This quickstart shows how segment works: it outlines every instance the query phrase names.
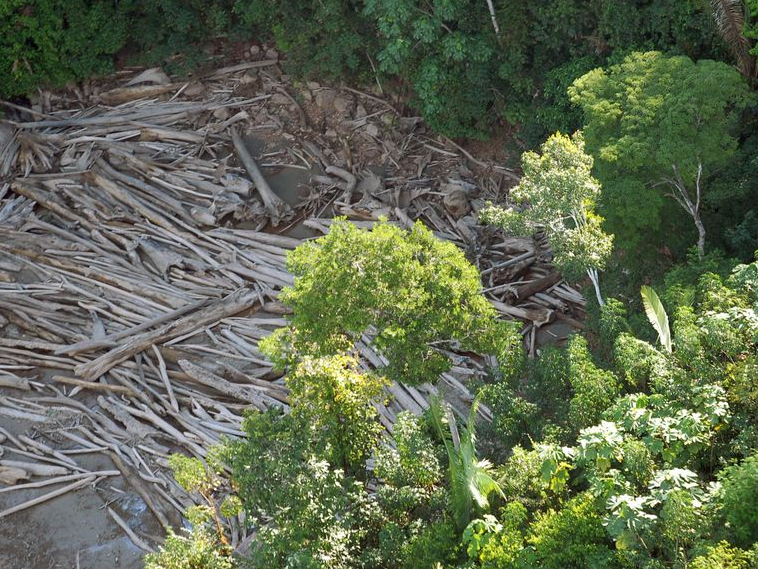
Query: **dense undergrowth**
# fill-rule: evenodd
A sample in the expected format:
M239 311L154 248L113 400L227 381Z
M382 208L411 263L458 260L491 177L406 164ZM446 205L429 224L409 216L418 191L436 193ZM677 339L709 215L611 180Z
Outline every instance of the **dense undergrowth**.
M135 61L166 62L173 71L196 64L206 43L219 39L273 41L286 53L288 70L296 76L381 84L390 90L408 93L413 105L432 127L450 136L485 136L499 120L521 125L521 135L533 145L555 130L574 131L582 118L569 101L565 90L577 78L596 67L616 62L631 51L662 50L696 59L708 58L733 62L733 58L714 21L711 5L704 0L635 0L620 4L611 0L564 0L545 2L494 2L497 33L485 0L193 0L1 0L0 5L0 97L24 95L39 86L57 85L111 70L115 55L125 48Z

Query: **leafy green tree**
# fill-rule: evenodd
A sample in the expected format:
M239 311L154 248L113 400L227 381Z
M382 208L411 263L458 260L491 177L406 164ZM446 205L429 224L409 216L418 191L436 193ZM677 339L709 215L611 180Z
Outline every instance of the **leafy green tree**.
M733 133L739 110L749 104L750 96L746 82L730 65L710 60L702 60L696 63L684 56L667 56L659 52L632 53L623 62L608 69L595 69L575 81L569 92L572 100L583 109L585 118L584 132L588 150L595 158L595 170L604 187L601 205L611 228L625 247L632 247L653 230L658 230L664 215L664 198L668 196L674 199L692 220L698 232L697 248L701 257L704 253L706 233L700 210L708 177L728 165L738 145Z
M379 399L386 381L372 373L360 373L357 359L342 355L317 358L305 357L285 379L287 386L290 390L290 402L293 414L311 433L310 438L318 448L319 455L324 457L335 467L341 468L347 473L355 475L365 471L365 461L374 450L382 430L373 402Z
M295 285L281 292L280 299L293 308L290 326L279 330L260 344L262 349L278 363L291 365L304 356L323 356L349 351L364 334L371 338L371 343L389 362L382 371L391 379L412 384L434 381L452 365L441 349L458 348L496 355L505 368L519 356L520 339L513 324L498 320L496 311L481 293L479 273L453 244L439 240L419 222L408 232L385 222L378 222L371 231L362 230L341 219L333 224L329 234L317 240L300 245L288 258L288 265L295 278Z
M511 190L510 195L515 202L528 204L522 212L490 206L481 213L484 222L498 225L513 233L521 233L544 227L553 249L555 265L569 278L575 279L584 273L591 279L599 305L604 303L600 290L598 272L603 269L611 252L613 237L602 231L601 224L602 219L596 215L594 209L601 192L600 184L591 176L593 158L584 152L584 143L580 133L571 137L557 133L548 138L541 148L541 154L527 151L522 157L522 166L524 173L519 185Z
M125 7L113 2L85 0L3 0L0 4L0 97L9 97L27 94L39 86L57 85L113 70L112 56L127 43L128 23ZM107 26L108 33L102 33Z

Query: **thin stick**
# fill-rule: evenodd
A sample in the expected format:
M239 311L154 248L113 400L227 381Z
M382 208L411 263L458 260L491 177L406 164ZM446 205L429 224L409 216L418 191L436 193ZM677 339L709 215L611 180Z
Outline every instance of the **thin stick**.
M123 394L132 397L136 397L140 394L134 390L130 388L122 386L97 383L90 381L86 381L73 378L55 375L51 379L57 382L67 384L74 385L84 389L100 390Z
M58 477L46 480L16 485L0 489L0 493L3 493L16 490L38 488L74 480L78 480L94 476L101 477L117 476L121 474L118 470L103 470L105 471L100 471L81 473Z
M135 545L141 549L148 552L154 552L154 549L152 548L140 538L136 534L118 514L109 507L108 506L107 510L112 519L120 526Z
M175 412L179 412L179 409L177 401L174 395L171 383L168 377L166 364L158 347L153 343L152 348L157 358L161 378L166 388L170 403Z
M73 483L18 505L0 512L0 519L47 501L59 496L68 492L73 491L88 485L96 480L96 476L90 476L85 479Z

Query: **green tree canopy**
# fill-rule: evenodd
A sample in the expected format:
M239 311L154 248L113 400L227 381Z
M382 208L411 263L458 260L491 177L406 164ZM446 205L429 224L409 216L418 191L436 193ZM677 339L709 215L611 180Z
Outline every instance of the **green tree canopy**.
M419 222L408 232L385 222L378 222L371 231L362 230L345 220L338 220L333 225L329 234L315 241L302 244L288 258L289 269L295 276L295 285L283 291L279 298L293 308L290 326L279 330L260 345L279 364L290 365L305 356L325 356L349 351L364 333L388 362L384 370L388 378L409 383L434 381L452 365L441 349L459 348L496 355L502 364L518 353L519 337L512 325L497 319L497 313L482 294L479 274L455 245L438 239Z
M666 197L672 197L694 222L698 232L698 248L701 256L705 245L705 228L701 219L701 209L707 178L721 168L727 167L738 145L732 131L737 119L737 110L749 104L750 96L746 81L730 65L704 59L696 63L684 56L671 57L658 52L632 53L623 62L608 69L596 69L577 79L569 90L572 101L583 109L585 117L584 133L588 151L595 157L595 171L604 188L601 205L610 227L625 247L634 247L664 224Z
M495 206L485 209L482 214L483 221L496 224L513 233L530 232L539 227L545 228L554 252L556 266L569 278L579 278L584 272L589 276L595 287L598 302L602 305L603 301L599 288L598 271L603 269L612 249L613 236L604 232L601 227L602 219L595 214L594 208L601 191L600 184L591 175L593 158L584 152L584 142L580 134L571 137L557 133L547 139L541 148L541 153L527 152L522 156L523 177L520 183L510 191L511 198L518 203L529 204L522 212Z

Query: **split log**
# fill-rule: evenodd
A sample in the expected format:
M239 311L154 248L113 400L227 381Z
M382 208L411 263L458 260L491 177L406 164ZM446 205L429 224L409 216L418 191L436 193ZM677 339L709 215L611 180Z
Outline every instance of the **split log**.
M66 475L70 473L69 469L59 466L48 465L10 460L0 460L0 466L16 468L23 470L34 476L57 476Z
M96 480L96 476L90 476L82 480L78 481L71 484L15 506L4 511L0 512L0 519L12 514L29 508L64 494L68 492L76 490L88 485Z
M289 205L276 195L271 188L255 162L236 129L232 127L231 132L232 141L238 156L243 165L250 175L269 215L272 224L275 228L283 221L291 218L293 213Z
M56 375L52 376L52 380L57 382L76 386L85 389L113 392L133 397L137 397L140 393L128 387L107 384L97 383L90 381L86 381L73 378Z
M506 299L512 303L521 302L533 295L544 291L561 281L561 276L558 272L553 272L544 277L532 281L532 282L521 285L515 288L512 293L506 293Z
M28 380L24 378L17 376L14 374L7 374L0 371L0 387L4 387L18 389L27 391L30 390L30 386Z
M89 478L94 476L99 477L104 477L117 476L121 473L117 470L105 470L103 471L87 472L68 475L30 483L22 484L0 489L0 493L18 490L39 488L85 478ZM0 481L2 478L2 474L4 467L0 467Z
M107 507L108 513L116 523L124 531L135 546L149 553L154 552L154 549L141 539L136 534L120 516L111 508Z
M137 476L135 476L118 455L110 451L109 455L114 465L123 476L127 483L137 492L154 515L163 528L172 527L165 511L159 504L153 496L150 488Z
M255 305L258 300L257 293L246 289L240 289L221 300L193 314L188 315L176 321L166 324L155 330L137 335L123 345L90 362L75 366L75 373L86 380L93 380L99 377L116 365L149 348L154 344L166 341L203 327L222 318L231 316Z
M179 364L183 371L193 378L197 382L212 388L219 392L239 400L254 404L261 409L265 409L264 399L260 393L256 393L253 389L240 386L230 382L187 360L179 360Z

